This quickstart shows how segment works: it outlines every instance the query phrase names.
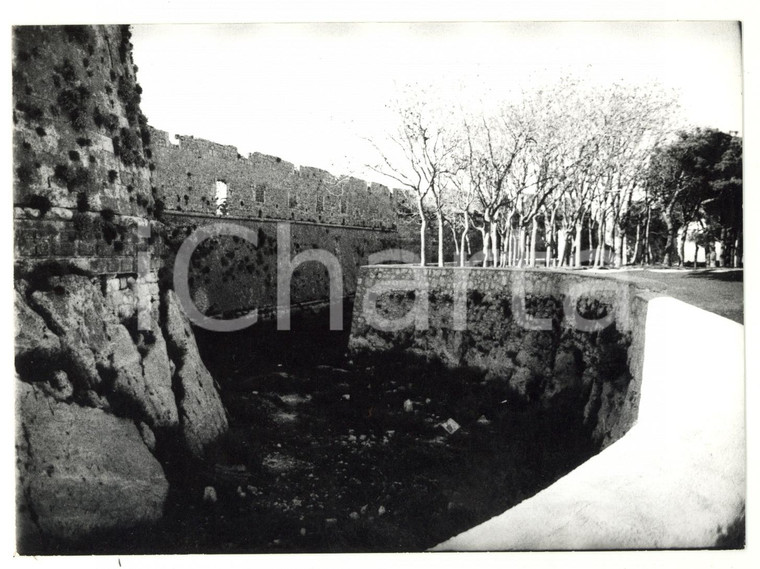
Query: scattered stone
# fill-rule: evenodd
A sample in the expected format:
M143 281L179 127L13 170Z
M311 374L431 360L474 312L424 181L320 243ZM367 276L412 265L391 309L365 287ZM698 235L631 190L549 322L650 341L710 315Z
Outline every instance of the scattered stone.
M272 418L276 424L291 424L297 421L297 414L290 412L279 411L272 416Z
M364 504L360 509L360 513L363 515L366 514L368 509L368 505Z
M305 536L307 532L305 527L301 527L303 528L300 528L300 534L301 536Z
M378 509L378 515L381 516L385 514L386 513L386 509L385 507L381 505Z
M403 408L405 412L412 412L413 410L413 404L411 400L407 399L408 400L405 400L403 404Z
M492 422L483 415L481 415L477 421L479 424L484 425L488 425Z
M207 486L204 488L203 501L206 503L211 504L215 504L217 501L217 494L215 488L212 486Z
M342 398L347 401L350 400L350 394L344 394L343 393Z
M326 518L325 521L326 525L329 526L333 526L337 524L337 519L335 518Z
M331 366L327 365L317 365L316 368L317 369L325 371L329 371L339 373L345 374L350 373L348 370L341 368Z
M306 396L302 396L298 394L288 394L280 396L280 400L285 404L289 406L295 406L309 402L311 400L311 396L307 395ZM255 392L256 395L259 392Z
M350 513L349 517L353 520L358 520L360 517L359 513L358 513L355 511L354 511Z
M443 423L441 425L448 434L452 434L456 432L456 431L460 429L460 426L454 419L450 418Z

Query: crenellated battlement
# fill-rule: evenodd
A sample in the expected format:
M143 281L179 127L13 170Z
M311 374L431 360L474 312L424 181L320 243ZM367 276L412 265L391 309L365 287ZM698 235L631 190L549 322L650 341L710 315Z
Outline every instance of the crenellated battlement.
M347 176L337 177L322 169L306 166L298 167L277 157L256 152L243 157L234 146L220 144L195 137L178 135L173 142L168 133L151 128L154 170L152 180L158 196L163 199L167 211L226 217L239 217L256 220L285 220L367 228L382 230L395 230L398 223L396 203L400 193L382 185ZM226 192L226 204L221 211L218 191L220 183Z

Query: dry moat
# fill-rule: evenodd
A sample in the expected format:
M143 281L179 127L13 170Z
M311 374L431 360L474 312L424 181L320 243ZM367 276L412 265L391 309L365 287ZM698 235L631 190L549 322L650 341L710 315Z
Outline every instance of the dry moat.
M143 553L420 551L487 519L530 496L584 461L597 450L583 424L581 412L549 413L517 403L507 387L468 369L450 370L398 354L351 362L346 355L348 332L329 332L327 314L294 316L292 332L284 332L267 323L233 334L217 334L195 329L203 360L219 384L230 419L230 432L206 467L184 463L166 469L172 486L164 520L157 526L100 536L99 553ZM461 427L450 435L440 424L452 417ZM61 549L51 544L55 552L77 553L79 547L68 544ZM90 540L79 551L92 551Z

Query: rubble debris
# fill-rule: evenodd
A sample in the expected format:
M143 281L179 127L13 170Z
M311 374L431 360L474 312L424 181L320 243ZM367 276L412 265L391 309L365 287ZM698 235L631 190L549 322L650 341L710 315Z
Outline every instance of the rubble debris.
M449 418L443 423L441 425L448 434L453 434L461 428L459 424L453 419Z

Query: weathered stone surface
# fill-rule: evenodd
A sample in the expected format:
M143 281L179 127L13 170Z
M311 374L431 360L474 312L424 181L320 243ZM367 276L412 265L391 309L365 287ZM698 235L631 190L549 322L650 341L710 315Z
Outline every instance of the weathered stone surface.
M530 400L530 388L533 384L536 378L534 374L528 368L522 367L518 367L515 371L510 380L510 386L522 397Z
M449 366L469 366L485 371L487 380L502 381L524 402L535 402L547 409L560 409L567 405L584 412L584 419L596 442L606 445L626 431L635 420L638 382L631 381L631 373L641 368L628 368L633 326L644 323L632 305L638 291L628 282L558 271L510 269L441 268L379 265L364 268L358 286L349 349L355 352L383 352L392 349L429 359L437 358ZM371 316L364 308L366 298L373 312L391 319L403 317L415 302L424 303L420 294L428 298L428 328L410 326L394 332L383 332L374 327ZM462 296L462 283L466 283L466 329L454 332L453 299ZM392 285L392 291L373 297L370 291ZM589 320L595 319L597 326L587 326L575 317L579 314ZM608 313L616 315L611 322L603 317ZM419 281L426 285L412 290Z
M110 340L107 329L110 320L102 302L102 296L88 278L72 275L50 278L50 290L33 292L30 299L34 307L44 318L60 338L63 355L72 367L72 381L77 389L85 390L98 388L102 381L96 365L101 363Z
M65 371L61 370L56 370L53 374L49 382L41 382L38 384L45 393L54 399L61 401L69 401L73 395L74 391L73 387Z
M140 435L143 441L147 447L151 452L155 452L156 444L156 440L155 435L151 428L146 424L140 420L137 425Z
M163 298L165 314L164 328L169 354L176 367L173 378L177 400L180 426L185 446L190 453L197 458L203 458L207 446L217 440L229 428L225 411L212 377L201 360L189 321L182 310L174 292L169 289Z
M178 416L171 385L168 360L163 339L159 340L160 330L155 323L151 337L156 341L145 349L147 363L143 358L128 331L118 320L106 303L100 290L87 277L69 275L50 279L51 291L35 291L31 296L36 307L59 334L64 355L71 368L70 378L76 391L103 393L116 413L144 420L153 428L171 427L178 424ZM98 401L87 396L86 401Z
M17 463L19 483L20 532L38 531L45 535L68 539L82 538L94 530L125 528L160 518L169 487L161 467L145 445L133 421L108 414L101 410L58 402L45 395L38 386L17 381L19 420L17 435ZM20 535L20 541L28 536Z
M16 318L15 345L15 353L17 357L37 351L43 354L52 354L60 350L60 342L58 338L47 326L42 318L28 306L21 295L16 291L14 303Z
M547 381L545 388L546 397L550 399L563 392L578 389L580 382L580 372L578 362L575 354L571 350L565 349L558 350L554 358L553 370Z

